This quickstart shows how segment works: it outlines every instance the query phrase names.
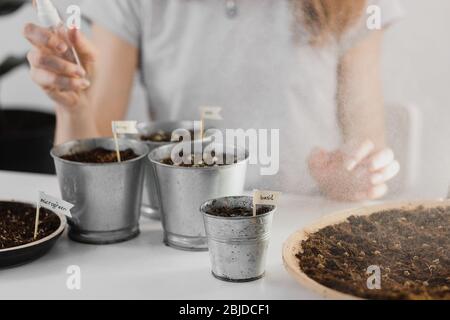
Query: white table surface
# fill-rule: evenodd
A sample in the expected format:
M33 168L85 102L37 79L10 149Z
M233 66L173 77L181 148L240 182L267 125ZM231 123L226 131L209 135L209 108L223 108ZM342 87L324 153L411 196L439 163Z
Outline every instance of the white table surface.
M207 252L189 252L176 250L165 246L162 242L163 232L160 223L145 218L141 219L141 233L138 238L124 243L104 246L97 246L81 244L71 241L64 235L50 253L33 263L12 269L0 270L0 299L231 299L317 299L319 296L297 284L284 268L281 255L282 245L290 234L325 215L341 209L359 206L362 204L347 204L331 202L319 197L300 197L289 195L284 195L275 216L265 278L256 282L240 284L222 282L213 278L210 272L209 256ZM38 190L56 196L60 195L56 177L51 176L0 172L0 199L32 202L36 201ZM67 267L75 264L81 268L81 291L72 291L67 288L66 283L68 276Z

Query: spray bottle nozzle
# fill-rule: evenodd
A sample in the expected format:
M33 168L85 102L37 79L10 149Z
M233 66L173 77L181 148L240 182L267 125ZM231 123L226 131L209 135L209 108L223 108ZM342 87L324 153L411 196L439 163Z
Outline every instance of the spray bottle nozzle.
M38 14L38 17L41 24L46 27L53 27L59 25L62 21L55 6L54 5L51 1L52 0L36 0L35 2Z

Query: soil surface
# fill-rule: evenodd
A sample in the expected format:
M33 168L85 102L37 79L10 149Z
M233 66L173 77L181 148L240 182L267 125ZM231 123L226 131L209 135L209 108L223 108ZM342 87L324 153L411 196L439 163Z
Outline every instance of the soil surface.
M116 151L108 150L101 148L97 148L86 152L81 152L68 155L61 157L62 159L74 162L85 163L111 163L118 162ZM123 161L128 161L134 159L138 157L132 149L127 149L123 151L120 151L121 159Z
M40 210L40 214L38 234L37 238L34 240L34 232L36 213L36 208L26 204L6 202L0 202L0 250L11 248L27 244L39 240L48 236L57 230L60 225L60 220L58 216L50 211L42 208Z
M211 215L217 216L220 217L249 217L253 216L253 209L249 207L224 207L220 208L210 208L207 213ZM257 209L257 216L266 214L272 210L273 209L269 206L259 206Z
M160 142L173 142L172 139L172 132L170 132L158 131L158 132L145 136L141 136L141 140L143 141ZM190 131L191 136L191 140L194 140L194 130ZM182 138L181 135L179 138L174 141L178 141L182 140Z
M308 239L301 243L303 253L297 253L300 268L311 278L323 285L341 292L364 298L375 299L450 299L450 206L430 209L419 207L414 210L393 210L376 213L365 217L350 217L346 222L326 227L310 235ZM381 273L381 289L368 290L367 281L371 274L366 274L368 266L379 266Z
M237 158L235 157L233 162L231 163L227 163L227 156L223 154L223 159L219 159L214 153L212 155L214 158L207 162L213 164L207 164L204 159L197 163L193 162L197 159L192 155L190 158L190 163L183 163L179 165L175 165L172 159L171 158L167 158L160 161L163 164L172 166L187 167L199 168L212 167L219 167L228 165L235 164L238 162ZM180 153L180 157L183 157L183 153Z

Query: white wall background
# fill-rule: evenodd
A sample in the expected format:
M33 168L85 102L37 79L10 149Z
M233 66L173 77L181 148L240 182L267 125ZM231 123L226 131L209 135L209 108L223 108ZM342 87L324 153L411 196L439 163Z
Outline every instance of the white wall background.
M450 180L450 49L450 38L448 34L450 30L450 20L448 16L450 9L450 0L403 0L406 13L405 19L387 32L384 54L384 78L386 102L414 103L420 108L424 118L423 139L421 143L423 158L420 175L420 181L427 186L423 189L429 192L422 197L441 196L446 194Z
M450 0L404 0L403 3L407 14L405 18L387 32L384 53L384 78L386 102L391 103L413 103L421 108L424 119L423 139L420 143L423 153L420 177L420 183L426 185L428 192L421 197L443 196L447 189L450 181L450 47L450 20L448 16L450 9ZM25 68L10 75L1 83L0 97L3 104L39 104L42 109L51 110L51 103L29 79L28 72ZM30 8L26 8L9 17L0 18L0 59L11 53L24 53L28 47L27 42L20 37L23 22L35 20L34 15ZM131 106L129 118L145 119L145 109L141 91L137 88ZM63 5L70 1L64 0ZM71 4L78 1L70 0Z

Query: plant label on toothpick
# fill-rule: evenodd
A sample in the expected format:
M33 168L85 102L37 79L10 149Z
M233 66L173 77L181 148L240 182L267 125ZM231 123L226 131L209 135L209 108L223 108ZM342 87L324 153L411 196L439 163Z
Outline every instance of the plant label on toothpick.
M200 127L201 140L203 140L205 124L204 123L205 120L214 120L218 121L223 120L223 118L221 114L222 109L221 107L211 106L206 106L204 107L200 107L201 121L201 129Z
M269 191L254 190L253 195L253 216L256 217L257 213L257 205L267 205L276 206L281 195L281 192Z
M48 195L43 192L39 192L39 199L37 203L36 212L35 226L34 235L34 239L36 239L38 232L40 208L48 209L56 213L65 215L71 218L72 216L70 212L74 205L63 200Z
M138 134L137 125L138 121L113 121L112 124L112 130L115 143L116 151L118 162L121 162L121 158L118 140L118 134Z
M67 217L72 218L72 216L70 211L74 206L74 205L61 199L56 198L47 194L43 192L39 192L39 204L38 202L39 207L47 209L60 214L66 215Z
M217 107L207 106L206 107L202 107L200 108L201 112L201 119L206 120L206 119L211 120L219 120L217 121L223 120L223 117L221 115L222 108L221 107Z
M137 126L138 122L136 121L114 121L112 122L113 128L113 133L120 134L138 134L138 131Z

